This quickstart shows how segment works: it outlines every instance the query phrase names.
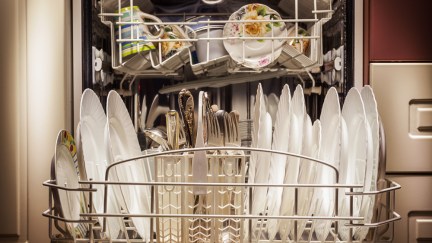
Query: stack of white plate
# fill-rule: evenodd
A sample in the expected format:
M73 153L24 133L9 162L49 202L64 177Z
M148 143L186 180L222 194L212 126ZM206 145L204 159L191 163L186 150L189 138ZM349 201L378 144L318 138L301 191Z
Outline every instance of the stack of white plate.
M98 96L91 89L86 89L83 93L81 99L80 120L77 132L79 138L78 147L79 153L82 153L82 157L85 168L86 179L96 181L105 181L105 173L108 165L107 150L105 143L105 129L107 118ZM120 218L108 217L106 219L107 225L106 230L107 236L112 239L116 239L122 235L121 232L125 232L124 226ZM104 185L93 185L97 190L93 195L93 206L96 213L104 213ZM112 186L108 186L107 208L107 212L112 213L120 213L120 207L116 196L119 196L120 191L115 192ZM99 218L99 223L103 226L103 217Z
M135 130L125 104L117 92L112 91L108 94L107 111L106 115L98 97L92 90L88 89L83 92L81 101L80 120L77 130L77 149L69 133L63 131L59 134L53 166L53 179L58 178L57 181L70 187L79 187L76 169L81 164L82 172L79 179L84 180L100 181L141 182L149 182L151 178L149 164L143 160L136 160L114 166L107 175L108 166L119 161L142 155ZM128 185L118 186L108 185L108 196L105 200L105 186L96 184L93 187L98 190L93 193L93 207L96 213L118 214L124 212L131 214L150 214L151 195L149 186L138 186ZM78 219L82 202L79 193L59 191L59 200L65 219ZM105 220L106 224L105 238L115 239L124 238L126 231L123 221L118 217L100 217L99 222L102 227ZM132 223L141 238L148 241L152 235L150 231L150 219L142 217L131 217ZM84 237L86 230L79 224L69 224L70 231L79 233L79 237ZM74 160L79 160L78 164L74 165ZM66 153L69 148L70 154Z
M360 91L354 87L349 91L341 110L338 92L335 88L330 88L325 97L320 118L313 122L306 112L302 87L297 86L292 99L287 84L282 90L276 113L271 148L278 151L289 152L320 160L325 163L323 164L291 156L272 154L268 157L258 156L260 153L252 153L249 169L249 183L261 183L267 179L269 184L311 184L332 185L337 184L362 185L363 187L354 190L362 192L376 190L377 170L379 143L378 114L372 89L367 85ZM310 216L335 217L335 200L338 200L338 216L349 216L350 197L344 194L350 189L340 188L337 199L335 194L336 190L331 187L299 188L297 198L297 216ZM263 228L262 224L252 224L254 237L261 239L303 240L314 239L321 241L330 240L333 220L313 220L309 235L304 235L307 220L299 220L297 225L297 239L294 238L294 221L270 219L266 222L265 232L259 233ZM270 216L295 216L295 200L294 187L273 187L266 190L253 189L252 213L257 214L261 213ZM260 84L257 93L253 119L252 147L267 148L268 144L263 142L270 140L263 135L270 125L262 116L268 113L266 106L262 104L264 95ZM364 220L355 223L371 223L375 198L371 196L352 196L354 217L364 217ZM349 227L344 225L349 221L339 221L338 239L349 241ZM369 229L365 227L356 227L353 231L352 240L364 240ZM266 200L264 208L262 200ZM339 179L336 172L339 171ZM264 176L263 172L269 173Z

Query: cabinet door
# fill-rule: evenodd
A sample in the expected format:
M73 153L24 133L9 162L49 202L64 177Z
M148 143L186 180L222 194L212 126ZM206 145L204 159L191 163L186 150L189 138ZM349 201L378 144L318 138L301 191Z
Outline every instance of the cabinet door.
M370 61L390 61L394 60L401 61L432 61L432 33L431 29L432 17L431 11L432 7L432 1L428 0L370 0L370 20L369 24L370 32Z
M1 195L0 204L0 242L4 239L8 242L12 242L25 232L25 228L20 228L20 221L26 220L22 216L20 209L21 202L26 199L20 198L20 185L26 183L25 179L21 181L21 177L26 175L20 175L20 146L20 101L18 97L20 84L20 75L18 70L19 60L19 48L17 44L19 41L18 35L19 25L17 20L18 5L19 1L0 1L0 29L4 38L0 41L0 72L2 76L0 83L0 90L2 90L0 97L0 112L1 116L0 125L0 152L1 156L0 169L0 191Z
M370 81L375 93L378 105L378 109L382 120L386 135L387 168L387 172L406 173L432 173L432 79L432 63L372 63L370 71Z

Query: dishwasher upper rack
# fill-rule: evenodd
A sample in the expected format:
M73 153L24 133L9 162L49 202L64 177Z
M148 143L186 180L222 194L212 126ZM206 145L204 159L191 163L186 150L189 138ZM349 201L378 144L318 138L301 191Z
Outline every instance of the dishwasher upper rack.
M290 37L286 36L278 37L209 37L202 37L171 39L151 39L159 48L153 51L140 52L126 61L122 59L121 49L122 43L129 42L145 43L150 40L144 40L132 32L128 35L136 38L126 39L121 38L122 32L116 37L116 30L120 24L137 25L137 22L126 22L119 19L120 8L124 6L135 6L134 0L124 1L119 0L116 9L109 9L105 7L106 0L99 1L100 9L99 19L110 28L111 58L112 68L121 72L134 75L153 77L168 77L181 79L186 75L198 77L198 80L205 80L217 77L225 77L230 74L234 80L238 74L240 80L246 73L272 74L272 77L276 77L304 72L319 72L323 62L322 45L322 24L330 18L333 12L330 0L327 4L316 4L323 0L313 0L312 18L299 18L299 0L295 0L295 8L293 16L276 20L265 20L265 22L283 22L292 24L295 28L295 35ZM243 40L243 46L246 40L258 40L265 39L276 40L280 39L293 40L310 39L310 54L306 55L300 52L289 44L285 44L281 55L269 65L259 68L247 68L233 61L228 55L215 59L199 63L193 62L194 54L194 45L176 53L169 61L161 61L161 42L182 41L189 42L193 44L200 40L208 42L207 49L208 54L215 40L226 40L228 39L238 39ZM214 20L186 21L186 16L205 16L211 14L201 13L185 13L183 21L165 22L160 25L176 25L193 27L199 25L211 26L229 23L237 23L264 22L261 20ZM298 29L301 22L310 24L309 36L298 36ZM151 22L139 23L146 25L158 25ZM190 64L190 69L183 69L184 64ZM242 56L244 61L245 52L243 47ZM320 9L316 8L324 5L326 8ZM276 51L272 47L272 54ZM232 13L226 13L227 17ZM210 33L210 27L206 30ZM127 3L121 5L122 1ZM311 74L309 78L313 78Z
M390 180L386 180L386 186L378 191L364 192L354 192L355 189L361 188L361 185L344 185L339 183L326 185L314 184L289 184L279 185L260 183L251 184L246 182L240 183L226 183L162 182L138 182L134 183L111 181L80 181L81 188L68 188L56 185L55 181L49 180L42 184L49 188L49 207L42 215L49 218L49 234L52 242L145 242L141 239L134 238L136 231L131 223L130 217L149 217L151 221L161 218L195 218L199 217L216 219L221 218L229 218L245 220L259 219L264 222L268 219L285 219L293 220L296 225L298 220L310 220L317 219L328 220L332 222L331 239L325 242L341 242L337 234L338 222L342 220L351 222L348 226L363 227L368 227L370 231L366 242L391 242L393 234L393 222L401 218L399 214L394 211L395 201L395 191L401 188L399 184ZM155 200L157 196L153 189L152 198L152 212L148 214L130 214L126 213L114 214L105 212L101 214L93 213L93 208L89 206L88 211L80 214L81 218L77 221L60 217L54 206L53 190L80 191L88 194L88 205L92 204L92 193L96 191L92 186L97 184L102 185L106 188L110 185L148 185L153 187L162 186L201 186L214 187L239 186L244 187L251 193L253 187L291 187L295 189L295 210L293 215L285 216L254 215L246 211L241 215L213 215L205 214L201 215L193 214L159 214L155 212ZM345 195L349 195L351 208L353 202L352 197L370 195L382 197L380 204L374 210L380 209L381 213L375 217L373 222L367 224L351 223L355 220L362 220L362 217L346 216L338 216L337 205L335 205L335 214L330 217L311 216L297 215L298 199L298 192L299 188L333 188L336 192L336 201L338 188L349 188L350 192ZM248 152L261 152L274 153L306 159L318 164L331 167L335 172L335 178L338 178L338 171L324 162L297 154L278 151L254 148L236 147L209 147L167 151L135 157L117 162L109 166L106 171L107 179L110 169L118 164L127 163L140 159L162 156L172 156L177 157L191 156L190 153L198 151L234 150ZM125 234L125 239L112 240L98 237L105 230L98 225L96 217L121 217L129 234ZM90 228L88 238L76 239L68 237L65 229L58 224L70 222L88 224ZM268 241L248 238L240 242L268 242ZM310 231L310 222L308 222L305 232ZM54 234L54 227L59 230L60 234ZM245 194L248 198L244 199L249 201L251 194ZM296 242L308 242L308 240L300 240ZM105 206L108 201L105 193ZM157 236L150 240L156 242ZM153 223L150 231L154 232ZM298 228L294 227L295 236ZM278 239L273 242L283 242ZM319 242L315 239L310 242Z

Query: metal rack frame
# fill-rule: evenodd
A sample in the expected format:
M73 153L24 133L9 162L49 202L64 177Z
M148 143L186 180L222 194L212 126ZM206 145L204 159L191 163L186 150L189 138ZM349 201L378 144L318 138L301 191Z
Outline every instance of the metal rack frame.
M145 242L141 239L135 239L126 235L125 239L114 240L106 239L99 239L95 236L106 230L97 226L97 217L118 217L128 220L132 217L148 217L152 221L161 218L206 218L210 219L227 218L246 220L258 219L263 221L267 219L294 220L294 235L297 239L297 220L328 220L332 222L332 229L331 234L333 238L330 242L342 242L338 237L338 225L340 220L349 221L346 227L366 227L370 228L367 242L391 242L393 233L393 223L401 218L399 214L394 211L395 197L395 191L402 187L395 182L387 179L387 187L381 190L368 192L354 191L356 189L361 189L362 185L354 185L339 184L339 171L333 166L323 161L305 156L292 153L256 148L234 147L206 147L167 151L134 157L114 163L108 166L105 173L106 181L80 181L81 188L68 188L56 185L56 181L50 180L43 183L49 190L49 208L42 214L49 219L49 233L52 242L72 241L77 242ZM181 153L187 153L190 157L190 153L198 151L216 151L233 150L248 152L261 152L274 153L304 159L312 163L320 164L332 168L337 183L328 185L318 184L285 184L249 183L245 182L239 183L225 183L213 182L209 183L181 182L127 182L109 181L109 173L115 166L125 163L130 163L136 160L160 156L182 156ZM107 212L107 190L109 185L145 185L154 187L163 186L191 187L195 186L218 187L245 187L247 199L251 205L252 188L259 187L290 187L295 189L294 214L289 216L252 215L250 210L241 215L217 214L196 214L192 213L164 214L157 213L154 206L157 195L153 189L152 197L152 212L148 214L133 214L125 213L115 214ZM92 186L97 184L104 185L105 192L104 207L104 213L92 213L92 206L88 207L88 212L80 214L81 220L73 220L60 217L54 205L53 190L80 191L88 193L89 205L92 205L92 193L96 191ZM335 215L330 217L297 215L298 209L298 192L299 188L335 188ZM386 201L377 207L382 208L383 220L379 214L376 222L366 223L353 223L364 218L353 216L353 197L366 195L384 196ZM68 236L67 232L58 223L81 223L90 225L88 238L82 239L74 239ZM349 196L350 216L338 216L338 188L349 188L350 192L344 193ZM268 242L265 240L242 239L246 242ZM61 234L56 236L53 231L54 226ZM128 231L135 232L134 227L127 227ZM155 232L152 222L150 232ZM317 242L313 240L307 241L301 241L297 242ZM349 231L352 240L353 231ZM382 225L385 230L378 230ZM251 224L249 224L249 232L251 232ZM278 239L273 242L283 242ZM386 233L390 235L383 237ZM157 237L151 240L155 241Z
M207 41L207 54L210 51L211 41L236 40L242 40L242 49L243 61L246 55L245 50L245 41L250 40L294 40L307 39L317 41L316 47L309 46L311 50L317 58L313 60L300 52L290 45L286 44L280 48L284 49L288 48L287 51L283 51L284 56L274 60L272 64L261 68L254 69L245 67L238 63L234 62L229 56L223 60L219 60L224 66L222 71L220 63L214 60L202 63L195 64L191 64L193 70L198 70L198 80L194 80L192 86L195 88L207 87L210 83L219 82L219 87L235 83L241 83L243 74L253 73L263 75L263 78L269 78L291 75L297 75L302 72L308 75L299 78L303 83L305 78L310 79L312 83L312 87L309 92L316 93L321 93L320 87L316 87L314 77L309 73L314 72L319 72L319 68L322 64L322 35L319 31L317 35L302 36L298 36L299 23L311 23L317 26L318 29L322 30L322 24L328 20L332 15L334 11L329 0L327 9L318 9L317 4L318 0L314 0L312 12L313 18L299 18L299 0L295 0L295 12L293 17L274 20L208 20L192 21L164 22L160 24L150 22L140 23L128 21L130 22L115 19L123 15L119 13L120 7L118 7L117 12L110 10L104 8L104 0L101 0L99 17L103 23L110 28L111 40L110 38L112 52L111 57L112 69L125 73L149 78L156 77L163 77L179 79L183 76L183 69L172 70L169 64L166 68L160 61L161 55L160 45L164 42L180 41L195 43L198 41ZM273 36L274 30L272 30L272 37L211 37L208 33L207 37L196 38L160 39L144 40L131 33L131 39L125 39L121 37L121 30L118 38L115 33L117 27L123 24L132 25L173 25L193 27L197 25L201 25L209 27L216 24L238 23L243 24L252 22L281 22L293 24L295 29L295 36L291 37L285 36L277 37ZM126 61L122 61L121 48L122 43L127 42L133 42L145 44L150 41L159 47L154 51L138 53L131 59ZM182 62L181 66L192 62L190 50L180 55L177 61ZM218 77L223 77L223 85L217 77L219 75L207 75L212 68L216 69L215 73L222 72ZM209 13L184 14L184 15L199 16L212 15ZM168 87L164 92L171 90L178 91L178 87ZM134 0L129 0L130 6L134 6ZM285 65L285 63L296 64L289 66ZM275 51L272 44L272 54ZM117 6L121 6L119 0ZM208 27L207 32L211 30Z

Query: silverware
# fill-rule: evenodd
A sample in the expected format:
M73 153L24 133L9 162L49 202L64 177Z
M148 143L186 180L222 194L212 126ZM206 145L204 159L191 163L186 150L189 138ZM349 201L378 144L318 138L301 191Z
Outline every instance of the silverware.
M146 123L146 127L144 128L150 128L154 127L154 123L155 121L158 117L159 116L166 113L170 110L168 106L164 106L160 105L159 99L159 95L156 95L154 98L149 110Z
M179 149L179 140L180 128L179 117L178 112L174 110L170 110L170 111L166 113L166 120L167 138L167 142L170 148L171 149L175 150Z
M190 147L194 147L195 142L194 137L194 102L193 97L190 91L185 89L182 89L179 94L178 100L180 112L183 122L183 126L185 133L187 144Z
M231 118L231 122L232 128L231 130L232 134L232 140L230 140L230 147L232 143L232 145L240 147L241 145L241 141L239 129L239 118L240 116L238 111L234 110L235 111L231 111L229 114Z
M185 132L183 126L182 127L179 123L179 139L178 144L179 142L179 148L187 148L187 142Z
M169 146L167 141L167 137L166 133L161 130L157 128L148 128L143 131L146 136L147 137L161 146L163 150L169 150Z
M221 146L225 146L225 145L229 140L230 133L230 129L228 125L229 114L225 111L223 110L219 110L215 113L220 130L220 135L218 136L222 137L221 141L223 141L218 145Z
M208 165L205 151L195 151L194 154L192 164L192 181L196 183L204 183L208 181L207 175L208 169ZM192 219L192 223L189 228L190 230L191 241L207 241L210 236L210 223L207 219L200 217ZM206 100L203 91L200 91L198 101L197 136L195 146L197 148L204 147L204 137L203 118L205 111L205 104ZM207 202L207 188L204 186L194 186L193 189L194 200L194 204L193 213L202 215L207 213L206 207L208 207Z
M185 114L187 118L187 122L190 139L191 148L195 146L195 140L196 138L194 130L195 123L194 118L194 101L192 96L193 95L189 96L186 102L186 112Z
M153 127L154 121L156 119L156 115L155 115L157 107L159 106L159 97L160 96L156 95L155 96L150 107L147 118L145 125L145 128L149 128Z
M207 177L208 165L206 160L205 151L195 151L192 164L194 182L207 182ZM204 107L203 102L205 102L205 99L203 99L204 93L202 90L199 94L198 112L197 133L197 137L195 146L196 148L205 147L204 141L203 130L203 119ZM206 194L206 187L194 187L194 195L202 194Z
M139 112L139 127L142 132L143 130L144 132L146 119L147 113L146 96L147 95L144 95L141 104L141 108Z
M221 129L216 115L211 109L206 112L205 120L207 131L207 146L210 147L216 147L223 146L224 140L224 139L221 133Z

